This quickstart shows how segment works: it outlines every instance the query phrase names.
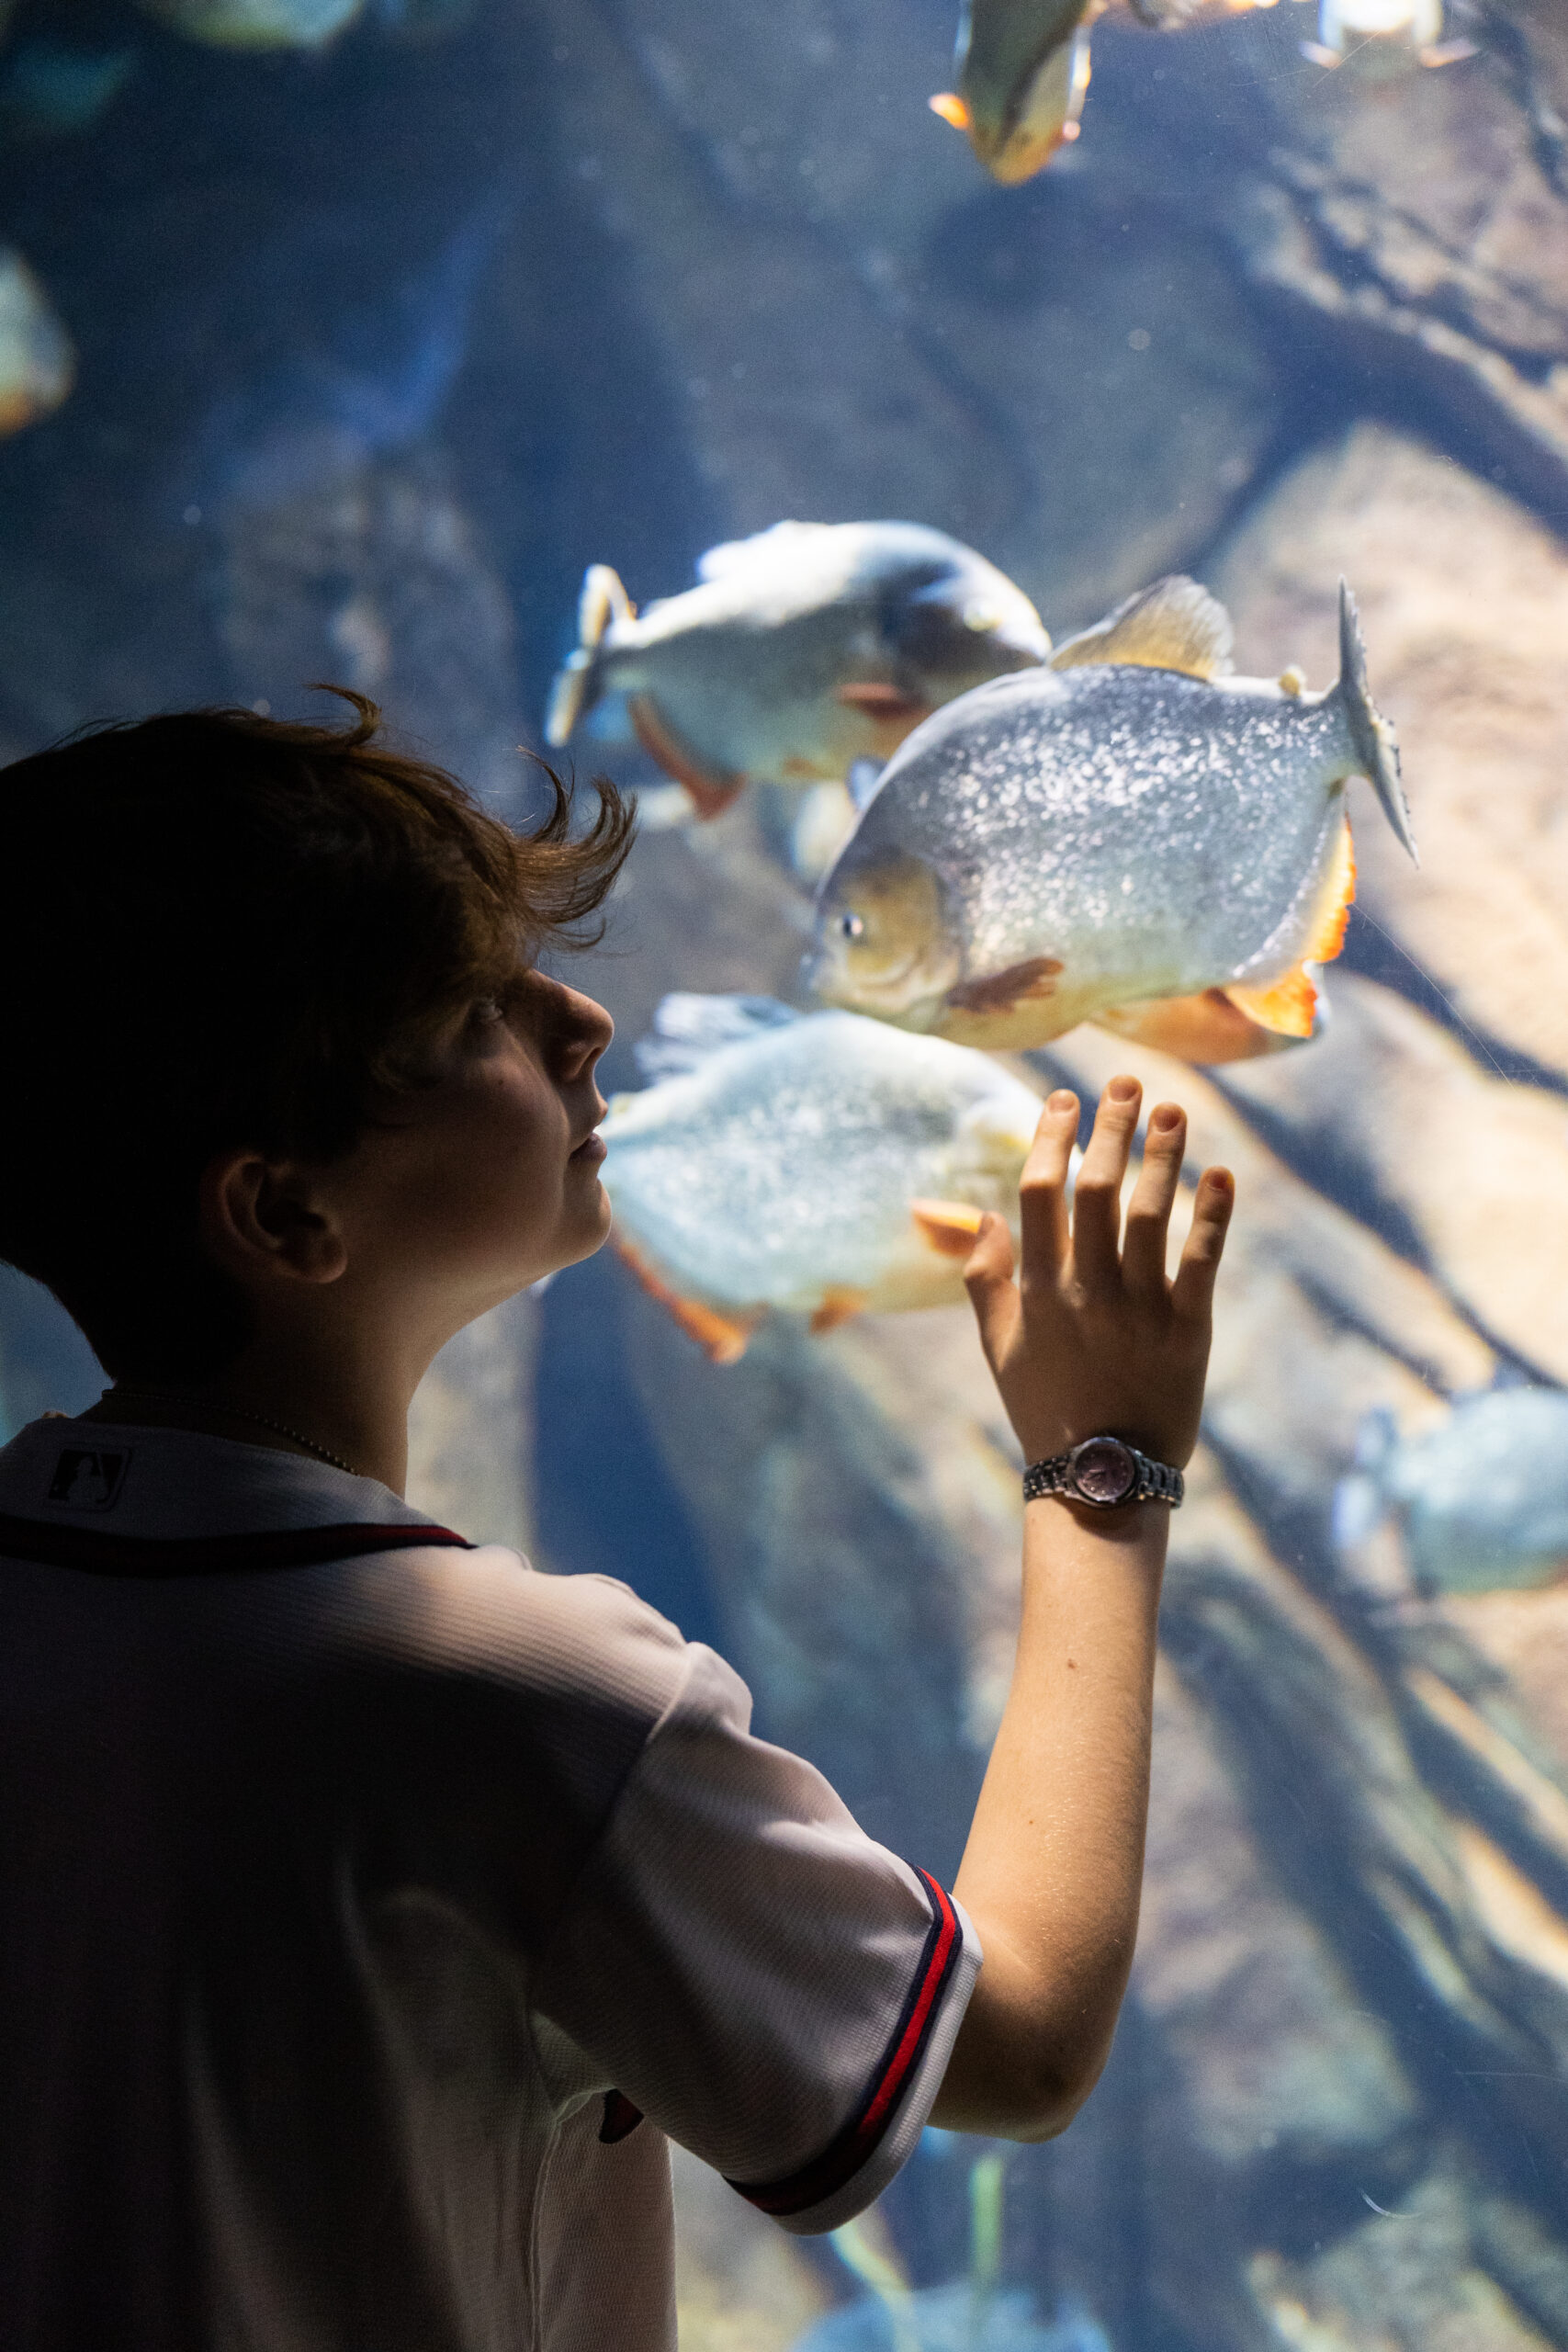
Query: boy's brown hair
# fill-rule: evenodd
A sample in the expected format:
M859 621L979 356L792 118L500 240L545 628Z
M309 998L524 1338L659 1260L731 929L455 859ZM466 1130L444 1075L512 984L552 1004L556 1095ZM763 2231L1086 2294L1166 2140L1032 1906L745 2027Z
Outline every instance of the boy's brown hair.
M592 826L573 834L569 788L545 768L553 805L534 831L513 832L441 769L388 747L374 704L349 694L356 717L344 728L276 721L242 709L206 709L94 728L0 770L0 1086L8 1139L0 1156L0 1256L53 1290L116 1377L180 1379L217 1369L244 1340L243 1302L201 1250L197 1237L197 1179L216 1152L239 1146L330 1160L350 1148L367 1123L377 1091L413 1085L421 1043L461 1004L496 991L525 956L572 943L610 890L633 838L630 807L604 782Z

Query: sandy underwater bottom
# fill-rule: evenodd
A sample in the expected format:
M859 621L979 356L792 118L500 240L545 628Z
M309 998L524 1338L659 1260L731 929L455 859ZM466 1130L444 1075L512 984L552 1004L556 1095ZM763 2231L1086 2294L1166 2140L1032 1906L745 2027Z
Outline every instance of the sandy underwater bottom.
M1122 1067L1190 1106L1194 1158L1225 1159L1240 1182L1201 1449L1174 1533L1164 1618L1147 1881L1133 1989L1108 2074L1068 2136L1006 2157L990 2300L920 2301L975 2278L977 2144L931 2139L865 2226L861 2266L777 2233L685 2160L677 2161L682 2343L689 2352L908 2351L1108 2352L1530 2352L1568 2344L1568 1587L1424 1593L1392 1524L1347 1544L1335 1502L1379 1413L1412 1436L1495 1382L1568 1385L1568 170L1540 136L1541 107L1568 112L1568 40L1552 0L1517 0L1531 86L1467 65L1368 94L1292 82L1280 62L1307 12L1168 41L1105 31L1072 175L1000 191L925 107L952 37L948 12L537 0L521 63L501 46L420 51L426 198L459 221L475 200L470 81L486 76L499 124L544 120L448 404L388 442L352 434L327 464L256 425L246 469L197 460L168 404L166 349L200 353L228 312L205 295L255 209L254 158L210 209L128 198L113 235L70 239L65 196L40 165L24 247L77 334L82 376L55 419L0 447L0 748L21 751L98 712L229 697L294 708L302 680L330 675L381 697L400 727L506 804L589 559L614 560L639 598L682 586L701 548L786 516L918 515L975 544L1025 587L1059 637L1168 568L1191 569L1232 610L1242 671L1332 678L1338 573L1359 595L1377 699L1399 729L1423 865L1417 874L1353 786L1359 890L1324 1035L1311 1046L1205 1074L1082 1028L1034 1063L1087 1093ZM852 1321L822 1339L775 1318L735 1365L713 1366L607 1254L461 1335L420 1392L411 1497L472 1535L519 1543L548 1567L623 1574L748 1676L764 1730L818 1760L874 1834L950 1878L1004 1690L1017 1597L1017 1464L964 1309ZM788 874L790 805L751 793L714 823L646 833L601 948L573 970L616 1014L612 1088L669 989L795 994L810 910ZM92 1395L92 1374L30 1295L0 1288L0 1390L10 1420ZM283 254L320 248L326 201L309 176L260 206ZM391 183L355 191L346 164L333 185L336 269ZM118 317L130 254L168 270ZM899 2305L866 2287L878 2258L916 2301Z

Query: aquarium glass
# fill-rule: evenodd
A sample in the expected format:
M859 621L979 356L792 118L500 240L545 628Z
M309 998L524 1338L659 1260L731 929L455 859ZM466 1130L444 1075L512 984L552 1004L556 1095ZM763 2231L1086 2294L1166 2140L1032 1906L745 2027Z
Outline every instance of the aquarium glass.
M1006 1684L1017 1609L1021 1465L957 1288L964 1216L1014 1186L1034 1095L1128 1070L1190 1108L1192 1154L1237 1176L1205 1424L1166 1582L1146 1889L1134 1981L1107 2073L1064 2137L1019 2147L931 2132L876 2208L831 2239L787 2237L677 2151L682 2342L694 2352L1520 2352L1568 2344L1568 7L1536 0L975 0L967 55L943 0L0 0L0 757L94 721L206 703L322 718L336 684L518 822L545 805L537 755L637 796L641 831L600 944L561 968L615 1012L605 1091L627 1098L750 1053L736 1100L664 1119L618 1102L610 1165L622 1244L487 1317L444 1351L416 1401L412 1498L472 1536L516 1544L550 1572L619 1576L744 1673L761 1729L819 1764L869 1831L951 1884ZM1029 832L966 816L964 892L935 885L886 763L923 758L950 809L979 772L960 702L1074 695L1089 785ZM103 1378L51 1298L0 1277L0 1418L83 1408ZM841 1064L799 1039L828 1002L862 1023ZM955 1096L914 1043L938 1034L984 1062ZM107 1003L80 1078L126 1046ZM885 831L867 886L840 859Z

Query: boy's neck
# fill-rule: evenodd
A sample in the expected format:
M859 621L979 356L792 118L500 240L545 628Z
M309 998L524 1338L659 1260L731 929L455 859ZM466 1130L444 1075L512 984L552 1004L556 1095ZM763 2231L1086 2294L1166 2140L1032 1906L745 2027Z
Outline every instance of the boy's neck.
M351 1475L375 1479L401 1497L407 1476L407 1419L409 1397L397 1386L338 1379L328 1385L261 1377L258 1368L232 1371L205 1382L138 1380L129 1375L107 1389L82 1419L140 1426L186 1430L265 1445L326 1463Z

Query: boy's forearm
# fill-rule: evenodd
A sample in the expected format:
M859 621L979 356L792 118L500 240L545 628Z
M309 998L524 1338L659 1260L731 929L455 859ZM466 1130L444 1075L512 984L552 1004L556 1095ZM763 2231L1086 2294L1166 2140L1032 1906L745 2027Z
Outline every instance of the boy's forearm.
M1168 1532L1168 1511L1150 1503L1097 1519L1053 1498L1026 1506L1022 1612L1012 1682L954 1890L975 1923L987 1958L932 2120L948 2127L1041 2138L1063 2128L1092 2086L1107 2056L1135 1940L1147 1806L1152 1690L1159 1589Z

